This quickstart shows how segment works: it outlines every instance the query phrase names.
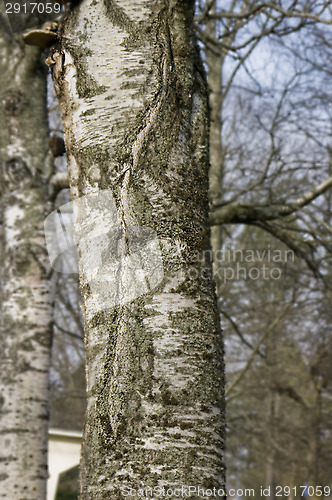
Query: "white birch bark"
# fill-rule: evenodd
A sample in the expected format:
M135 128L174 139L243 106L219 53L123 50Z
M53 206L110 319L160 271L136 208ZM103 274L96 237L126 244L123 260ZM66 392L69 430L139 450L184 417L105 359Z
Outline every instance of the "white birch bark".
M63 28L60 47L54 47L53 76L63 115L72 197L91 195L105 189L111 190L125 235L129 226L148 226L158 234L163 257L164 278L157 288L129 302L107 308L98 300L90 285L85 263L93 261L95 248L82 240L82 230L87 214L78 213L77 232L81 254L80 278L85 317L88 401L81 466L81 500L124 498L124 488L163 486L173 488L192 485L222 490L224 483L223 449L224 417L222 342L210 261L206 252L209 248L208 211L208 132L207 93L204 73L193 33L193 1L152 2L145 0L108 2L85 0L69 16ZM202 498L198 492L190 498Z
M50 209L47 205L48 192L47 179L50 174L46 160L48 148L48 130L46 96L46 75L40 63L40 51L36 49L25 49L18 35L15 39L2 18L0 33L0 80L1 92L0 115L0 145L1 207L2 218L1 231L1 304L0 335L0 498L11 500L41 500L46 498L47 464L48 394L48 376L50 357L52 312L48 261L46 253L43 227L44 219Z

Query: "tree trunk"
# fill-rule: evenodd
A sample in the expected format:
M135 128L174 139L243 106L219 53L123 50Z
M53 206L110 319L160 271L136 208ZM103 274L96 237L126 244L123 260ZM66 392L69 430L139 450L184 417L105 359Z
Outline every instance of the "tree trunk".
M1 227L1 257L0 388L0 497L12 500L33 500L46 498L48 407L48 379L50 356L52 310L48 262L45 246L43 223L50 208L47 204L47 178L50 174L47 160L48 146L48 131L46 89L46 74L40 63L40 51L36 49L26 49L18 37L13 37L2 17L0 36L0 80L1 92L0 115L1 203L2 222Z
M223 455L224 413L222 343L211 265L208 223L208 99L204 72L193 32L193 1L169 1L162 4L141 0L123 0L104 4L99 0L85 0L69 16L63 28L61 48L53 51L53 75L63 114L72 198L88 195L77 207L76 232L80 256L80 279L85 319L88 400L81 466L81 499L122 499L128 488L149 487L179 488L189 486L220 489L217 499L223 497L224 477ZM150 272L150 290L136 298L130 294L118 296L114 290L111 270L105 265L100 276L89 268L89 262L101 260L90 236L99 232L98 220L107 232L109 247L102 241L104 261L106 253L111 264L111 246L116 247L114 226L128 254L137 235L152 234L138 229L145 225L156 233L160 246L163 262L163 280L159 268ZM122 254L122 261L116 270L121 275L119 287L128 279L131 288L136 285L130 280L128 268L120 270L126 256ZM201 498L202 492L192 490L192 498ZM104 214L113 210L114 199L117 215ZM140 498L136 489L130 498Z

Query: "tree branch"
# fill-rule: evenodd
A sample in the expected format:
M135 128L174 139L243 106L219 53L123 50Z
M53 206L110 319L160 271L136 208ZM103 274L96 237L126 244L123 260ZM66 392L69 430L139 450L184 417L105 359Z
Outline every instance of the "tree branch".
M321 16L325 11L328 5L327 4L321 9L320 14L315 14L311 12L302 11L285 9L271 2L263 2L258 5L244 13L238 12L223 11L210 13L210 12L205 13L200 16L198 16L197 21L200 22L206 21L210 19L220 19L224 18L239 19L247 19L255 16L260 12L266 14L265 10L268 9L277 12L286 18L294 18L307 19L312 20L316 22L328 25L332 25L332 19L325 19Z
M256 353L258 352L259 348L264 341L268 336L276 327L283 317L287 314L288 310L292 307L292 303L290 303L274 320L268 327L261 337L253 351L248 359L246 364L243 369L231 384L229 388L226 391L226 398L233 391L235 386L241 381L245 374L249 369Z
M231 316L225 311L221 309L221 314L230 322L234 329L234 330L237 334L243 343L251 349L254 350L255 348L250 342L246 340L244 336L240 330L238 326ZM264 354L259 350L256 351L259 356L266 359L266 355Z
M82 335L77 334L70 331L66 329L65 329L55 322L54 321L54 326L61 332L78 339L83 342L84 342Z
M228 204L219 204L215 205L214 210L210 215L210 224L213 226L228 223L253 223L256 221L266 221L278 219L285 217L293 213L306 206L322 194L326 192L332 185L332 176L331 176L311 190L307 192L299 198L289 203L259 204L236 202Z

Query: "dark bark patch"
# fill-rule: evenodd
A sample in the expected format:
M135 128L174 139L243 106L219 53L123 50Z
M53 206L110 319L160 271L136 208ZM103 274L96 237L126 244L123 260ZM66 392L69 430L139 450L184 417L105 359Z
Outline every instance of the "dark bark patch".
M17 116L21 110L23 104L22 95L16 92L12 92L5 95L2 99L2 105L6 113L7 114L13 116Z
M33 335L33 340L35 341L39 344L45 347L50 347L51 345L51 336L50 331L43 331L39 332L36 332L34 336Z
M5 163L5 167L6 175L5 180L8 183L13 182L11 183L17 184L27 178L31 178L31 173L28 167L26 162L20 157L15 157L10 159Z
M33 345L30 339L26 339L21 343L20 344L20 349L26 351L33 351L34 349Z

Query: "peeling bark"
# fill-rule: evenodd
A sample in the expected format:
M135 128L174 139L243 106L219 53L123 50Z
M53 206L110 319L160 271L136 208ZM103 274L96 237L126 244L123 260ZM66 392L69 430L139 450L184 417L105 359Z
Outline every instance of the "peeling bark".
M85 0L69 16L64 25L60 45L53 50L57 63L53 68L53 77L62 109L72 198L111 190L125 235L131 226L152 228L158 236L163 257L164 279L155 289L127 303L103 308L91 289L85 264L87 255L93 260L92 246L80 239L85 221L84 214L78 213L76 228L81 259L80 279L85 319L88 401L81 465L81 500L123 498L124 488L165 486L171 488L189 485L221 489L224 485L223 444L224 437L223 348L210 260L206 251L210 249L208 223L208 98L204 73L192 28L194 1L150 2L146 0L109 2Z
M21 41L8 31L0 30L0 83L1 87L0 120L1 201L2 223L0 347L0 461L1 465L0 484L0 498L14 500L33 500L46 498L47 464L48 395L48 378L50 355L52 310L48 261L46 253L43 226L45 216L51 208L48 204L48 177L51 173L48 158L48 129L46 95L46 75L40 63L40 52L36 49L25 49Z

